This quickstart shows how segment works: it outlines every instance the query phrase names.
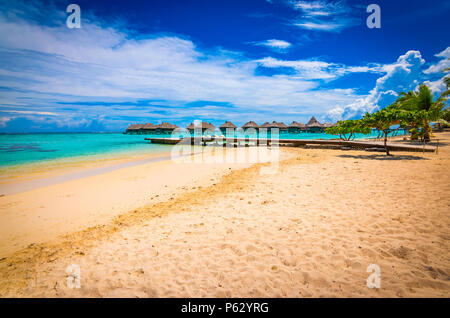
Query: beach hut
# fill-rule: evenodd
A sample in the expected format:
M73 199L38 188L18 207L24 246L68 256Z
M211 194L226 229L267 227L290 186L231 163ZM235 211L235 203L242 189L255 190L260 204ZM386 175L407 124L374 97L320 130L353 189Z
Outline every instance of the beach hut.
M262 129L266 129L266 131L271 132L273 128L274 129L283 130L287 129L287 127L285 124L276 122L276 121L271 122L273 123L266 122L260 126L260 130Z
M267 122L263 123L263 124L259 126L259 130L260 132L263 131L267 132L271 127L270 128L271 124L268 122Z
M323 132L324 129L322 124L313 116L306 125L306 129L311 132Z
M180 128L176 125L174 125L167 122L164 122L156 126L156 133L166 134L167 133L172 133L175 129Z
M252 128L256 130L261 127L257 124L257 123L253 121L250 121L248 122L241 127L241 129L245 130L249 128Z
M273 122L268 124L268 128L272 129L277 128L281 130L282 127L283 129L283 124L287 129L287 126L285 124L274 121Z
M226 122L219 127L219 128L223 134L226 134L227 131L232 132L237 128L232 122L228 121L226 121Z
M129 126L126 131L127 134L137 134L142 132L142 128L144 127L144 124L133 124Z
M142 126L141 131L143 133L154 133L157 127L158 126L156 126L151 123L147 123Z
M288 131L291 133L297 133L302 131L305 130L305 124L296 122L297 121L293 121L292 123L288 125Z
M215 126L210 123L204 122L203 122L199 125L194 125L194 123L192 123L185 128L190 132L193 133L195 129L199 129L201 128L203 134L206 130L214 131L216 129Z
M280 131L286 131L288 130L288 126L286 125L282 122L278 122L277 125L278 123L278 129L279 127Z
M247 129L252 130L258 131L258 130L260 127L256 122L252 121L248 121L248 122L244 124L241 128L242 131L246 131Z

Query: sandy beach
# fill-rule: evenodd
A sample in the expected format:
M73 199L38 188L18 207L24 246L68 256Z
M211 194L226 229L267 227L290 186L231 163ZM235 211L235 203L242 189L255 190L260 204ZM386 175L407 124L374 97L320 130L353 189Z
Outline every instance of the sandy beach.
M140 164L0 197L0 297L448 297L450 293L450 169L450 132L436 133L441 145L438 153L394 152L392 157L368 151L311 148L280 148L280 161L275 174L260 173L270 163L175 163L170 160ZM72 264L79 266L81 275L80 288L68 288L66 268ZM369 264L377 264L381 270L379 288L368 288L366 284ZM229 151L247 151L242 148Z

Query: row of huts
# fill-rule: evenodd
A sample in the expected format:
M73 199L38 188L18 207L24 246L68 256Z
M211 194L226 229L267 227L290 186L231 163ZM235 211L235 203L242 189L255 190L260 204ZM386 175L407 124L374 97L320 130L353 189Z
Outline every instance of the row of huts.
M299 133L300 132L323 132L325 128L333 126L333 123L321 123L313 116L306 125L295 121L288 125L281 122L272 121L272 123L266 122L264 124L260 125L253 121L249 121L241 127L242 130L253 129L257 131L260 129L267 129L265 130L277 129L281 132ZM163 122L163 123L156 125L150 123L142 124L135 124L131 125L127 128L126 133L133 134L160 134L171 133L175 130L181 130L181 128L176 125L171 124L167 122ZM192 133L196 129L202 129L202 132L208 131L215 131L216 127L210 123L204 122L200 124L196 125L192 123L185 128ZM218 127L223 133L228 132L231 130L238 130L238 127L228 120L225 123Z

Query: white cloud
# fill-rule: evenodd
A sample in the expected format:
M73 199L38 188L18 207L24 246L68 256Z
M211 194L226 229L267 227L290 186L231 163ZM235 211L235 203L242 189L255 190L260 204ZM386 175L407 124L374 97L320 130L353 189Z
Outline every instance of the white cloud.
M28 111L12 110L8 110L5 112L12 113L23 114L40 115L57 116L58 114L51 112L46 112L32 111Z
M283 50L291 47L293 45L287 41L274 39L270 39L265 41L260 42L256 42L255 45L265 46L268 47L280 50L280 49Z
M433 93L441 93L446 90L446 86L442 78L438 80L434 81L425 81L424 84L426 84L430 89Z
M359 118L367 112L371 112L377 109L385 107L395 101L398 95L398 92L414 90L419 83L418 80L422 78L422 67L425 62L419 51L408 51L407 53L399 57L395 63L382 66L379 68L386 74L377 80L375 86L366 97L357 99L357 100L343 107L336 107L328 111L327 118L334 121L342 119L346 119Z
M281 60L270 57L267 57L256 61L265 67L270 68L275 68L282 67L295 69L296 73L300 76L307 79L329 79L334 78L334 75L327 72L327 68L332 64L321 61L315 61L303 60L291 61Z
M316 1L309 2L305 1L299 1L295 2L296 1L292 2L293 7L307 11L311 11L324 8L325 6L322 2Z
M337 30L343 27L344 26L340 24L330 23L325 23L323 22L319 23L309 22L306 22L302 23L294 23L294 25L302 28L311 30L328 31L332 31Z
M433 64L427 69L423 72L426 74L440 73L446 68L450 67L450 47L447 47L445 50L435 55L437 57L441 59L438 63L434 64Z
M353 15L354 10L347 5L345 1L327 1L324 0L320 1L290 1L289 3L292 8L301 12L301 14L297 17L293 23L293 25L304 29L316 31L333 32L338 32L345 28L347 28L358 24L361 21Z
M293 61L276 59L271 57L267 57L256 61L261 65L268 68L277 68L282 67L295 69L296 75L306 79L316 79L329 80L337 78L350 73L365 73L369 72L378 73L383 72L382 66L374 64L369 66L346 66L346 65L315 60L295 60Z

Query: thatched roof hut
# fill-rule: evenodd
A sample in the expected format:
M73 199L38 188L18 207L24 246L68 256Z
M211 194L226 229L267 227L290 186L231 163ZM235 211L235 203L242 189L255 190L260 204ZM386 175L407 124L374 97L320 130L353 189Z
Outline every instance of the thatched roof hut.
M297 121L293 121L292 123L288 125L288 128L304 128L305 126L305 124L296 122Z
M134 124L130 125L127 129L126 132L137 132L141 130L144 126L144 124Z
M158 127L157 126L152 124L153 123L147 123L143 125L142 129L145 130L154 130Z
M266 122L259 127L262 129L266 129L270 130L275 129L279 129L280 131L284 131L288 129L288 128L284 123L280 122L273 121L272 123Z
M186 127L188 130L193 131L195 129L201 128L203 132L204 131L209 129L210 130L214 130L216 129L215 126L210 123L204 122L203 122L199 125L194 125L194 123L192 123Z
M254 128L256 129L260 127L257 123L253 121L250 121L248 122L241 127L241 128L245 129L250 128Z
M261 124L261 128L279 128L277 129L287 128L287 127L284 123L273 121L272 123L266 122L262 125Z
M295 133L298 132L305 130L306 130L305 125L306 124L295 122L297 121L293 121L292 123L288 125L288 128L289 132Z
M223 129L235 129L238 127L236 126L232 123L233 122L228 121L227 121L218 128Z
M173 130L177 128L178 128L178 126L173 124L171 124L167 122L164 122L156 126L158 129L163 130Z
M306 127L310 127L311 128L316 127L320 127L320 128L324 126L313 116L306 125Z
M328 122L326 123L325 123L322 125L324 129L325 128L329 128L334 126L334 124L329 122Z
M277 122L278 128L281 130L287 130L288 126L286 125L282 122Z

